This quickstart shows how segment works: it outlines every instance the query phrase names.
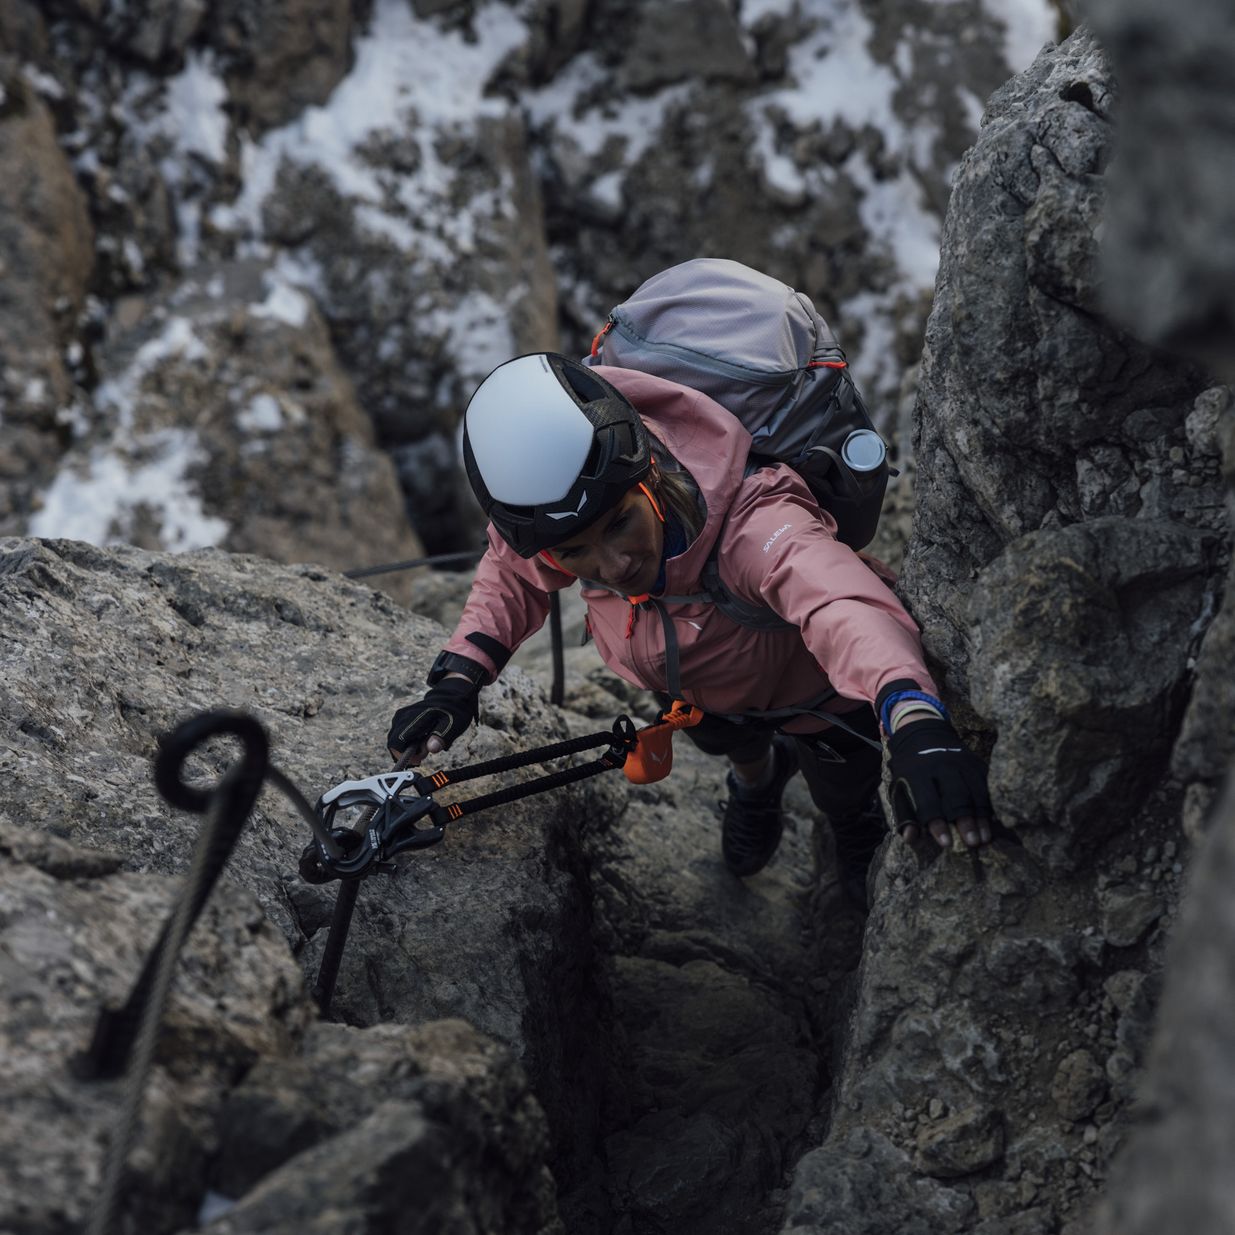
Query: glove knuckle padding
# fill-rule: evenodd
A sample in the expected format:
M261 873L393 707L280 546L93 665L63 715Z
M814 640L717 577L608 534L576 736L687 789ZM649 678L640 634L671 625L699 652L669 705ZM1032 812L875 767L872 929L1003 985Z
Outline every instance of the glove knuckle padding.
M447 747L477 719L477 688L472 682L453 678L443 680L429 690L421 701L406 706L396 711L387 740L387 747L395 750L406 749L415 739L438 736Z

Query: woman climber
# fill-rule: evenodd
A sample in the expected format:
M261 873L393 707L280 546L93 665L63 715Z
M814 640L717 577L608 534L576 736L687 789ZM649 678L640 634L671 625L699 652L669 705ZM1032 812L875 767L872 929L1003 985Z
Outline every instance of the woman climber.
M800 769L814 801L834 829L841 886L851 899L864 905L867 867L887 831L877 793L886 736L898 826L909 840L922 828L947 848L953 823L969 847L989 842L991 811L984 764L958 739L925 665L918 629L875 566L835 539L836 525L795 471L783 463L746 473L751 436L733 416L703 393L643 372L603 365L590 368L556 354L532 354L503 363L479 385L464 415L464 460L471 487L489 519L488 545L458 625L431 669L424 698L396 712L386 743L397 758L410 749L412 763L445 749L477 718L479 691L500 673L514 650L544 623L552 593L579 580L588 606L588 627L604 662L622 678L656 693L666 708L674 696L701 708L706 719L687 734L703 750L730 760L721 842L724 862L736 876L752 876L772 858L782 834L781 798L787 781ZM710 562L724 588L755 611L771 610L781 620L762 628L742 623L700 592Z

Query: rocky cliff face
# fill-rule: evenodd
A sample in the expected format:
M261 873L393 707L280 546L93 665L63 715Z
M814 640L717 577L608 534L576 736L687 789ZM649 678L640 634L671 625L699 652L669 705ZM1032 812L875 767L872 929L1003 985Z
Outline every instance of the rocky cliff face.
M671 781L634 790L616 776L454 826L445 842L362 891L330 1025L304 995L321 956L333 895L296 877L303 828L279 798L263 797L183 962L134 1155L124 1220L132 1231L468 1229L637 1235L723 1231L1043 1235L1162 1230L1181 1216L1205 1234L1226 1230L1228 1129L1231 807L1212 808L1230 756L1228 572L1233 419L1229 391L1198 365L1222 352L1200 331L1195 360L1173 359L1108 321L1096 289L1119 134L1172 114L1116 88L1139 72L1141 6L1103 30L1115 64L1084 31L995 94L953 190L914 423L921 497L903 583L962 725L988 752L1004 834L977 859L886 845L865 925L842 907L825 838L794 786L787 843L768 871L742 884L725 877L716 848L717 769L682 748ZM66 541L0 540L0 956L6 992L3 1048L18 1064L4 1104L0 1227L37 1233L79 1228L96 1199L117 1086L76 1080L68 1067L102 1003L124 996L175 890L199 822L167 809L148 782L155 737L197 707L247 707L271 730L276 758L309 793L385 765L380 743L391 708L418 690L442 628L328 572L208 549L183 556ZM321 492L345 488L347 458L374 459L338 356L348 356L333 303L376 304L375 280L400 246L347 249L361 221L408 214L391 167L431 155L378 142L355 198L286 160L290 197L323 217L296 241L297 211L280 215L281 245L241 217L204 145L188 179L171 181L177 227L152 191L125 198L134 235L168 263L185 217L199 219L204 269L177 292L133 282L134 253L96 244L96 271L138 294L89 354L102 375L74 450L79 484L115 441L133 477L189 422L204 427L187 469L199 506L171 508L158 527L127 507L116 526L156 547L171 525L224 517L229 486L270 517L231 522L225 544L279 553ZM129 90L96 41L138 64L183 55L184 74L140 77L157 116L168 91L217 88L196 54L207 45L255 147L293 123L264 86L275 60L317 102L363 52L347 5L286 6L303 39L261 41L245 5L76 6L54 17L9 0L0 25L37 107L55 92L28 68L72 51L84 77ZM568 712L552 712L535 680L515 671L485 695L481 726L449 754L451 766L600 727L632 701L610 679L572 680ZM801 16L680 6L666 27L680 47L708 33L707 81L758 92L798 45L775 40ZM520 83L556 80L585 39L581 9L544 4L506 69ZM678 68L634 23L631 51L598 59L598 93L577 114L598 123L614 82L663 104ZM317 526L323 558L372 532L363 512L390 500L379 478ZM70 386L73 354L39 279L9 285ZM159 128L144 146L99 112L133 186L189 132ZM823 135L783 103L784 139L808 179ZM511 149L471 159L476 132L457 132L452 155L485 185ZM611 142L623 202L657 163ZM307 258L339 266L306 305L288 262ZM451 618L452 583L410 584L412 608ZM55 420L5 414L6 444L56 434ZM121 235L95 201L100 183L79 158L98 236ZM444 16L438 52L483 11L462 6ZM863 136L837 163L860 177L874 140ZM217 777L229 752L209 749L195 770ZM86 291L70 244L60 278ZM824 195L813 182L799 208L812 218Z
M1232 999L1231 957L1235 949L1229 893L1235 823L1230 794L1215 798L1235 753L1231 667L1235 642L1235 615L1228 600L1209 627L1197 659L1197 681L1172 758L1172 773L1188 786L1184 820L1198 847L1184 908L1167 958L1165 987L1137 1123L1116 1168L1094 1230L1106 1235L1119 1231L1135 1235L1181 1221L1196 1231L1217 1233L1227 1228L1235 1201L1225 1164L1233 1153L1227 1086L1235 1044L1227 1017L1217 1011ZM1235 53L1235 22L1227 8L1201 0L1189 0L1169 23L1149 4L1093 5L1094 21L1121 78L1133 83L1122 116L1122 152L1111 168L1120 208L1112 214L1108 248L1109 310L1131 321L1150 339L1208 361L1228 382L1235 378L1235 326L1231 312L1230 185L1235 174L1235 111L1214 70ZM1228 514L1235 520L1235 439L1230 412L1215 417L1208 412L1189 424L1196 434L1212 435L1223 454ZM1143 312L1128 293L1132 282L1156 289ZM1183 200L1190 204L1186 224L1178 206ZM1224 595L1232 595L1229 572Z
M412 1187L429 1189L434 1177L403 1180L423 1152L454 1162L439 1203L448 1213L461 1195L497 1229L550 1229L556 1212L535 1183L550 1163L569 1230L766 1229L776 1220L776 1183L806 1141L829 1070L824 1056L834 989L853 964L859 931L830 878L815 889L806 798L795 797L798 827L776 869L751 887L724 878L712 804L720 789L709 760L681 755L673 781L628 795L619 776L475 817L393 879L379 879L361 893L333 1007L356 1035L314 1030L300 975L318 972L334 890L304 885L295 870L305 831L281 798L264 796L231 861L222 896L259 935L271 976L245 978L210 1024L169 1037L160 1060L197 1084L190 1099L173 1086L164 1098L192 1127L158 1159L153 1112L133 1163L151 1162L152 1182L134 1194L129 1220L147 1232L185 1227L209 1190L239 1202L215 1230L292 1229L308 1211L362 1213L375 1230ZM149 783L155 736L200 706L244 706L270 730L276 759L309 793L385 766L380 743L395 703L414 694L445 632L378 594L307 567L289 569L212 550L175 557L68 542L6 541L0 551L0 605L4 629L0 764L11 790L0 810L5 878L38 893L9 894L6 943L23 996L10 1032L33 1038L58 1025L4 1127L14 1169L2 1223L35 1232L73 1221L95 1201L112 1088L69 1083L68 1058L85 1045L96 1008L124 997L189 853L200 821L167 809ZM576 701L606 719L554 712L528 676L514 670L485 696L483 725L450 752L449 767L607 726L623 705L596 684L576 683ZM73 1144L81 1164L52 1201L27 1155L71 1137L54 1121L41 1141L23 1139L23 1128L57 1103L90 1111ZM516 1057L548 1122L548 1137L508 1056L463 1034L463 1089L438 1081L421 1048L446 1060L436 1029L403 1029L442 1017L462 1017ZM238 926L211 918L197 929L212 961L185 961L187 995L209 1009L247 954L228 950ZM323 1161L361 1162L380 1144L377 1161L321 1183ZM195 775L217 776L229 753L219 748L194 761ZM465 1183L494 1153L506 1164L489 1185ZM230 1018L263 1030L261 1041L231 1045ZM142 1208L175 1168L183 1179L159 1207ZM813 903L829 910L826 937L809 928ZM66 922L64 930L34 929L46 909Z
M216 554L175 559L62 542L8 542L3 548L5 771L15 788L3 807L9 877L20 888L44 846L71 854L33 884L70 934L24 935L40 911L25 899L13 903L14 963L30 991L29 1035L46 1023L61 1026L11 1128L12 1141L65 1081L68 1052L83 1046L95 1008L123 993L171 891L167 875L184 871L199 821L164 808L147 772L154 736L205 703L247 707L267 725L279 762L307 787L371 771L392 700L412 693L443 633L377 594L304 568L294 574L259 559ZM186 1114L194 1137L174 1150L186 1171L166 1209L140 1228L170 1230L186 1223L209 1183L235 1198L262 1184L253 1214L276 1211L317 1159L338 1153L358 1171L343 1206L375 1204L393 1214L407 1188L432 1190L432 1176L405 1181L379 1202L369 1195L426 1145L430 1158L454 1155L454 1136L473 1154L510 1153L511 1206L545 1165L539 1115L522 1112L523 1080L467 1030L456 1075L477 1077L474 1113L454 1109L449 1085L431 1101L449 1106L453 1132L407 1126L374 1162L351 1152L386 1140L381 1128L419 1110L414 1083L400 1096L391 1079L432 1073L406 1034L300 1039L311 1015L293 953L314 973L333 899L328 890L304 885L294 871L303 839L280 800L265 799L229 865L240 942L260 929L272 976L247 978L235 995L238 1019L269 1037L271 1006L292 1023L274 1046L263 1040L203 1075L199 1066L230 1021L189 958L190 988L222 1026L203 1029L201 1044L167 1043L167 1057L202 1092ZM597 1030L581 890L565 855L563 836L594 810L589 796L568 793L504 815L460 838L450 862L422 862L415 880L391 880L361 901L336 999L337 1013L351 1024L420 1023L455 1013L508 1044L532 1073L552 1081L540 1100L557 1111L566 1177L594 1136ZM4 1226L41 1204L70 1215L89 1210L110 1101L98 1085L73 1088L94 1112L76 1137L83 1164L53 1201L20 1158ZM492 694L486 727L459 752L477 759L551 734L526 687L515 683ZM350 1073L361 1082L355 1095L334 1101L312 1087L288 1097L280 1068L316 1074L318 1053L342 1090ZM205 971L226 990L233 967L254 968L223 937ZM53 952L81 973L69 990L36 956ZM92 919L102 933L79 963L69 945ZM525 1124L524 1132L483 1132L487 1112ZM280 1138L281 1107L299 1102L298 1133ZM220 748L198 770L208 776L230 757ZM303 1152L289 1179L267 1177ZM248 1069L260 1059L268 1087L262 1090ZM297 1203L312 1210L312 1190Z
M1200 726L1185 718L1227 674L1201 651L1222 593L1230 542L1222 470L1231 419L1230 392L1187 362L1172 360L1106 323L1095 274L1118 111L1115 76L1093 36L1079 32L996 94L953 188L915 418L918 502L902 585L944 675L957 716L990 751L992 792L1006 835L976 860L956 853L927 863L894 842L880 871L827 1141L798 1165L785 1230L1078 1232L1128 1130L1188 846L1183 811L1198 815L1225 771L1225 760L1176 754Z

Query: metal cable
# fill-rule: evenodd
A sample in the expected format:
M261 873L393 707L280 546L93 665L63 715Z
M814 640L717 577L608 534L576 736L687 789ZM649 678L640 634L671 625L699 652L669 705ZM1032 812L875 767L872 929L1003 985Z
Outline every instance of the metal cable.
M108 1235L114 1228L127 1159L134 1138L158 1040L159 1031L179 955L195 917L194 906L199 889L207 877L213 841L231 805L218 793L207 824L201 831L183 890L163 936L161 949L130 1056L131 1061L123 1092L122 1103L108 1148L102 1195L88 1228L88 1235Z
M323 1018L327 1016L348 935L361 880L347 879L340 882L317 978L312 990L312 996ZM355 830L364 832L377 810L375 804L364 812ZM401 771L410 766L412 751L404 752L391 770Z
M441 563L477 561L483 556L487 549L454 552L423 557L422 558L355 569L343 572L346 578L356 579Z

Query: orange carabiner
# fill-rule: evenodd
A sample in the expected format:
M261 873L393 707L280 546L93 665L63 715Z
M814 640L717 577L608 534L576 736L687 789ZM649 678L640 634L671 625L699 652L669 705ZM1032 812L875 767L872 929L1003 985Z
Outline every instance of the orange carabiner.
M704 717L703 710L676 699L671 708L655 723L637 732L635 748L628 755L623 767L627 779L635 784L650 784L664 779L672 769L672 736L677 730L697 726Z

